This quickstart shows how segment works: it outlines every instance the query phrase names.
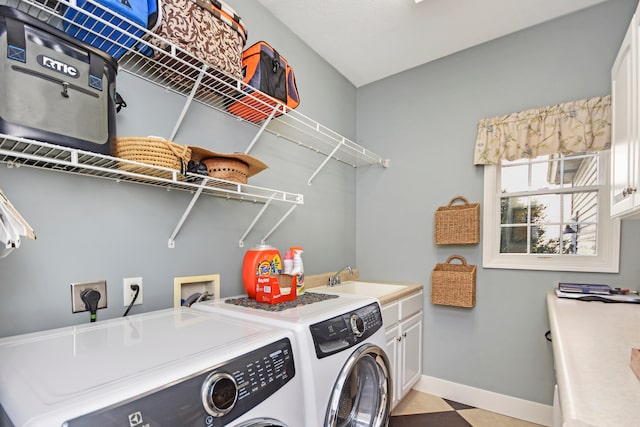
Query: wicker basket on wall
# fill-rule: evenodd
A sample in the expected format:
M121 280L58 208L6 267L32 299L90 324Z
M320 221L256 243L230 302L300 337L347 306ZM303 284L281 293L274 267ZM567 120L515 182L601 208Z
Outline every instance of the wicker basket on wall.
M451 255L444 264L437 264L432 273L431 302L434 304L454 306L470 308L474 307L476 302L476 265L467 265L466 259L460 255ZM450 262L455 259L461 261L461 264Z
M480 205L477 203L470 204L464 196L455 196L447 206L439 207L435 213L434 238L436 244L477 244L480 240ZM464 203L454 205L455 201L461 201Z
M191 157L191 148L173 142L163 138L150 136L148 137L122 137L116 139L115 150L115 156L123 159L154 166L177 170L182 172L186 171L186 167ZM119 169L130 172L170 179L172 178L172 172L147 167L126 162L119 162Z

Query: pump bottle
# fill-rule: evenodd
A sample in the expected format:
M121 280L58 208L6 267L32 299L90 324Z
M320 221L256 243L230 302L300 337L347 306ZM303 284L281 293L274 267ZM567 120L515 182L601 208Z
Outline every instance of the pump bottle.
M298 296L303 295L305 291L304 282L304 269L302 260L301 256L304 250L300 247L291 247L290 249L293 254L293 265L291 274L297 276L297 282L296 291Z
M283 273L288 275L292 275L293 267L293 255L291 251L287 251L284 258L283 262L283 266L284 270Z

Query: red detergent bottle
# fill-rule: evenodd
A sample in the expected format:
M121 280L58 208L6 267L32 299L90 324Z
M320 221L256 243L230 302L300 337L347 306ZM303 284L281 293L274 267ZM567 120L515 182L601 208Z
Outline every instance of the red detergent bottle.
M245 290L250 298L255 299L256 295L256 286L258 277L263 276L274 276L282 273L282 260L279 251L274 247L264 244L249 249L245 254L242 272L243 281Z

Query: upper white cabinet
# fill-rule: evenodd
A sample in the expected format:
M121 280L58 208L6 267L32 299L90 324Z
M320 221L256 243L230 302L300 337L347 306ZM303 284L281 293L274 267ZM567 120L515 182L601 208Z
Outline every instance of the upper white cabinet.
M636 13L632 19L612 68L611 74L612 84L612 137L611 160L611 216L616 217L633 217L640 212L640 195L638 191L640 184L639 168L640 160L640 150L638 106L640 98L638 92L638 49L640 45L638 38L638 21Z

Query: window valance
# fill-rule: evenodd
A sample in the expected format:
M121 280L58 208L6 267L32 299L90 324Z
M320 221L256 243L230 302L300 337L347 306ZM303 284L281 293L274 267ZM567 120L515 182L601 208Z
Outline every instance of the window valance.
M478 131L474 155L474 164L496 164L503 160L515 160L523 158L534 158L541 155L562 153L569 154L599 151L609 149L611 144L611 95L586 99L480 120L478 124Z

